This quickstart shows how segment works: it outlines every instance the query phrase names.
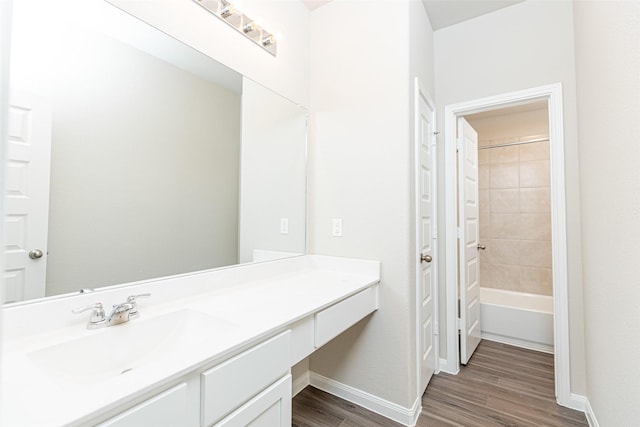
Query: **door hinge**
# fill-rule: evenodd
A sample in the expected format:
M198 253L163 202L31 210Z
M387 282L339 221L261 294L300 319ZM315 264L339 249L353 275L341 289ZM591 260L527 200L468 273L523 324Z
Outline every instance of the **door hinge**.
M462 150L463 146L463 137L462 139L461 137L456 139L456 146L457 150Z
M456 236L459 240L462 236L462 229L461 227L457 227L456 230Z
M461 330L462 319L461 318L457 318L456 321L456 326L458 331L462 331Z

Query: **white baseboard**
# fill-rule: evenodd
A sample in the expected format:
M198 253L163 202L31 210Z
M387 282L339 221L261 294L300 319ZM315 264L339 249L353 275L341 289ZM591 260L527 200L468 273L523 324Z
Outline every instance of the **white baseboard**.
M295 378L292 382L292 398L294 397L310 384L310 371L307 371Z
M449 363L448 359L444 358L440 358L439 361L439 366L440 372L444 372L449 374L456 375L459 373L459 369L452 371L449 370Z
M548 345L543 343L534 342L530 341L507 336L483 332L481 334L481 338L490 341L492 341L510 345L527 349L553 354L554 350L553 346Z
M312 372L310 374L310 385L331 394L358 405L383 416L406 426L415 426L422 409L421 402L421 396L418 397L411 408L406 408L378 397Z
M586 403L586 397L578 394L570 393L568 401L562 403L558 402L560 404L571 409L577 410L585 413Z
M599 427L599 423L598 422L588 399L589 398L585 398L585 408L584 410L587 421L590 427Z

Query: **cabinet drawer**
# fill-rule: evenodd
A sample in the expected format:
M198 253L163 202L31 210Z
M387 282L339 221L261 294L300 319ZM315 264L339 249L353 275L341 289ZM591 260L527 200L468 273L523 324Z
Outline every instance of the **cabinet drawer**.
M315 315L315 344L316 348L323 345L353 325L370 313L376 310L376 295L374 287L370 287L326 309L319 312Z
M209 426L218 421L239 407L280 378L289 373L291 353L291 332L287 331L256 346L228 360L201 374L201 389L202 426Z
M187 386L184 382L137 405L126 411L102 423L97 425L97 427L124 427L157 426L172 427L183 425L186 414Z
M291 375L288 375L268 388L214 426L216 427L287 427L291 426Z

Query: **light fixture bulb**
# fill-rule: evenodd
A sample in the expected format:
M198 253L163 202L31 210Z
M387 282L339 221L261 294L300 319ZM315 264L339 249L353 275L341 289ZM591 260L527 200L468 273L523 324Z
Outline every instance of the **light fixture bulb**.
M269 46L273 44L275 40L273 35L268 35L262 39L262 45L265 47Z
M226 19L234 15L236 12L235 8L230 4L226 4L225 6L224 4L220 12L220 16L225 19Z
M243 26L242 31L246 34L247 34L256 30L257 25L256 24L254 21L252 21L247 24Z

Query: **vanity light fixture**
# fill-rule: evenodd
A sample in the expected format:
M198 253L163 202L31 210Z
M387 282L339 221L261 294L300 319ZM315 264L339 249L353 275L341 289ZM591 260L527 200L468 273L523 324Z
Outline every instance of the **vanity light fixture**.
M273 34L268 32L253 20L239 11L227 0L192 0L212 14L216 16L253 42L268 52L275 56L277 52L276 39Z

